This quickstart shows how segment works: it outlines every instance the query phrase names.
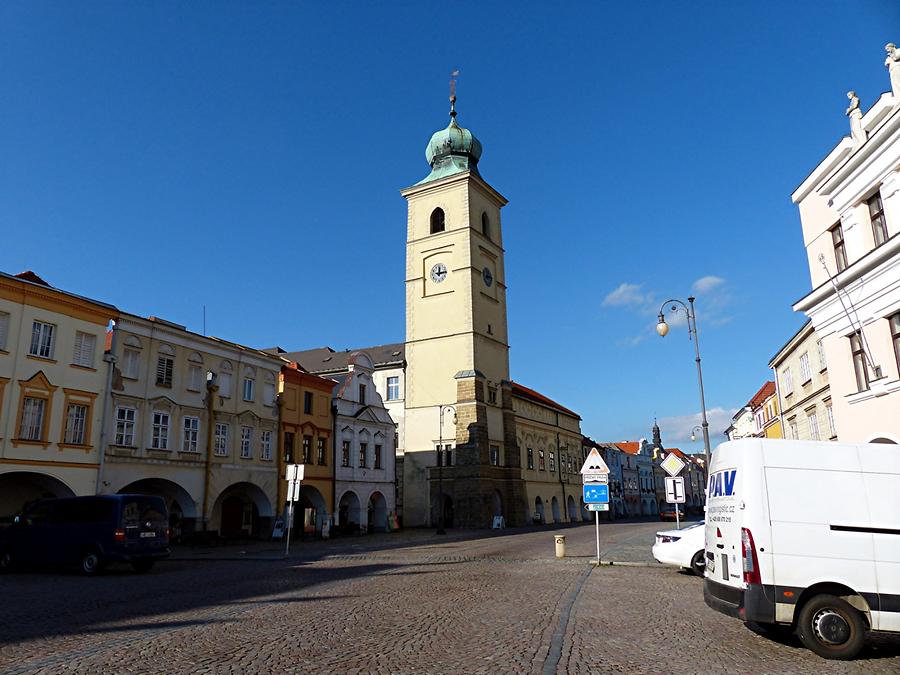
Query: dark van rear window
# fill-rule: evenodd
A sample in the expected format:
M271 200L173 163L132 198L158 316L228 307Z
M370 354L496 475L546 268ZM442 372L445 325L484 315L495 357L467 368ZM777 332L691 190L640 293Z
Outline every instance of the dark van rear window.
M138 526L142 523L149 522L155 525L167 526L168 522L164 504L161 499L143 498L129 498L122 501L122 523L124 527L133 526Z

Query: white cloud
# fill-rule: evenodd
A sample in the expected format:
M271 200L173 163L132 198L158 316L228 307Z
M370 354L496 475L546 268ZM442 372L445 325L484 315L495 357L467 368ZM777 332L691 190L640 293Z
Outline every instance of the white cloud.
M725 283L725 279L714 275L709 275L699 278L693 283L692 288L693 292L700 294L705 294L721 286Z
M642 286L636 284L622 283L613 291L607 294L602 303L603 306L617 306L640 305L647 303L650 298L648 295L642 292Z
M671 446L675 443L689 442L692 429L701 425L701 412L692 414L660 418L658 421L664 445ZM720 442L724 441L724 430L731 424L733 416L737 409L727 409L720 407L715 407L707 410L707 417L709 424L710 441L713 447ZM699 428L696 432L696 437L699 442L703 436Z
M646 339L646 334L639 334L629 338L625 338L618 341L616 345L623 347L635 347Z

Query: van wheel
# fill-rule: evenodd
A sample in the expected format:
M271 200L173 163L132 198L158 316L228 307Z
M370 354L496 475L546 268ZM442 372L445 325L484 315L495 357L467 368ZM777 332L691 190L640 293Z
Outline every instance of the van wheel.
M139 573L144 573L148 572L153 568L155 561L153 560L140 560L132 562L132 566L135 571Z
M833 595L825 594L814 596L804 605L799 616L797 626L797 634L805 646L820 656L828 659L843 660L850 660L859 652L864 643L866 627L861 613L845 601Z
M15 568L16 563L12 551L5 549L0 554L0 573L9 572Z
M81 561L81 569L82 573L89 576L98 574L103 569L103 561L98 549L89 549L82 554Z
M705 572L706 567L705 550L699 550L693 557L691 561L691 569L696 576L703 577Z

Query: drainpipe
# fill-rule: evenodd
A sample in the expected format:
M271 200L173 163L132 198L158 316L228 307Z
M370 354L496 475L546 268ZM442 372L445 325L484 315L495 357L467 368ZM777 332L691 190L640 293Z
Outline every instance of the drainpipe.
M565 484L562 477L562 461L560 445L560 436L559 432L556 432L557 452L557 471L562 493L562 509L566 516L565 521L571 522L566 499ZM556 425L559 429L559 414L557 411L556 416Z
M214 396L218 392L219 388L216 374L212 371L208 371L206 385L207 392L206 401L207 416L208 420L206 438L206 450L203 497L202 512L202 528L205 533L208 528L208 503L212 464L213 445L215 420L214 422Z
M287 499L285 477L286 479L286 463L283 454L283 430L282 426L283 420L283 414L284 398L282 392L277 392L275 400L277 418L276 445L275 449L279 470L279 476L276 491L276 496L282 509L282 513L286 523L287 516L286 511L286 503ZM285 489L285 498L281 499L282 489ZM280 373L278 377L283 377Z
M335 517L338 513L338 505L337 482L336 478L337 470L337 413L338 409L336 401L333 398L331 403L332 421L332 443L333 447L332 468L332 484L333 498L332 525L334 522Z
M117 340L116 322L111 320L110 339L109 348L104 351L103 359L107 364L106 382L103 394L98 455L98 468L95 493L99 495L102 491L105 454L107 444L109 403L116 360L115 352Z

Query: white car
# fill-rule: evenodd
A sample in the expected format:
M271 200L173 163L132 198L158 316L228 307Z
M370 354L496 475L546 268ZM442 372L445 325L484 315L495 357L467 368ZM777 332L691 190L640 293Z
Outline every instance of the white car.
M704 520L679 529L667 530L656 533L656 540L652 548L652 554L655 560L664 564L675 565L691 571L698 576L703 576L705 569L705 535Z

